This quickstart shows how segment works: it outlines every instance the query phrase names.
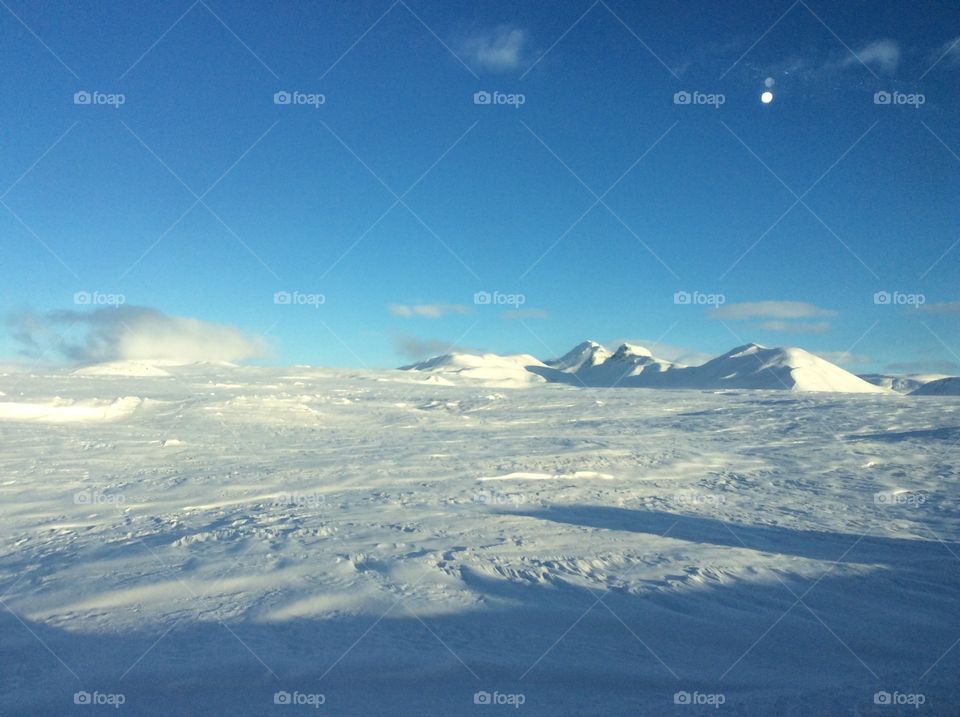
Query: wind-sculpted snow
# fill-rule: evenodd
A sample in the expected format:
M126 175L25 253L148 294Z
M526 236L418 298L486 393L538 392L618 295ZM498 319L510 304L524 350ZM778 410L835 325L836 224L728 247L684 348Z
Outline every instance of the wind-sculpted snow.
M57 372L2 375L0 522L0 715L370 714L694 715L957 714L960 659L960 517L958 507L960 404L951 398L745 390L625 390L546 382L499 390L443 373L452 385L424 380L437 374L412 371L361 372L300 367L272 368L164 364L165 376Z

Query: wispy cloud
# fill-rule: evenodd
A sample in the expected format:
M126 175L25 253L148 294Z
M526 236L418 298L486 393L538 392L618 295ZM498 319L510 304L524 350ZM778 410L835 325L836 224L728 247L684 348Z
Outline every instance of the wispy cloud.
M937 65L944 67L960 67L960 34L944 43L931 53L930 60L933 63L930 69Z
M400 355L411 360L419 360L442 354L467 350L462 347L450 344L449 342L437 339L426 339L407 334L399 333L393 335L392 339L395 351Z
M779 320L824 317L836 315L835 311L818 307L810 303L794 301L760 301L737 303L724 305L711 310L708 314L710 318L726 320L779 319Z
M464 39L460 46L460 53L468 63L478 69L496 72L507 72L518 69L525 64L525 46L528 34L523 30L509 25L502 25L493 29L473 35Z
M848 351L819 351L814 353L821 358L836 364L854 367L865 365L872 363L872 359L868 356L853 354Z
M795 322L779 320L768 320L755 324L755 328L768 331L780 332L803 333L823 333L829 331L830 327L830 323L825 321L817 322Z
M388 310L392 315L406 318L419 317L431 319L438 319L450 314L465 314L469 313L469 309L465 305L451 304L390 304Z
M159 359L184 362L203 361L233 361L261 357L266 353L267 346L262 338L245 334L233 326L166 314L154 308L124 305L115 308L105 307L88 311L66 310L37 313L25 312L8 317L7 324L24 355L39 356L51 345L53 351L70 360L80 362L98 362L118 360Z
M935 373L953 375L960 374L960 364L954 361L946 360L931 359L929 360L920 360L888 363L885 369L892 372L913 373Z
M900 48L897 42L889 39L882 39L871 42L855 51L856 57L849 54L839 63L839 67L857 67L863 64L878 70L886 74L891 75L895 73L899 65L901 55Z
M935 315L960 315L960 301L952 301L950 302L943 302L923 305L916 308L915 310L925 313Z
M501 312L500 316L505 319L513 320L534 319L546 319L550 317L547 311L540 309L531 308L529 309L508 310Z

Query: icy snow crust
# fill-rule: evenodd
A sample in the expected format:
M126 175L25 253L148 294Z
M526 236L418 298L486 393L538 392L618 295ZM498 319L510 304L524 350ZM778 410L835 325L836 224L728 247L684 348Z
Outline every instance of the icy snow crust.
M535 715L884 715L902 713L873 702L876 692L924 693L925 706L908 714L957 714L960 649L948 650L960 636L960 524L957 513L960 404L951 397L746 390L608 389L545 382L495 390L449 372L439 384L430 372L164 365L166 376L56 373L0 376L0 461L0 715L530 714ZM126 696L122 710L73 704L80 690ZM276 692L325 695L321 708L273 704ZM477 691L525 697L522 708L474 705ZM723 707L674 704L680 692L725 696Z

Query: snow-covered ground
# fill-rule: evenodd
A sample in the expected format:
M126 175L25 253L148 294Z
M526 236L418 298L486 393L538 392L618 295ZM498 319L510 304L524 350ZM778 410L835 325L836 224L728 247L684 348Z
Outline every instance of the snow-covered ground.
M0 713L14 715L114 714L561 715L828 715L960 714L960 514L958 510L960 402L951 397L743 390L600 388L517 380L523 388L491 387L447 373L139 364L82 371L0 375L0 623Z

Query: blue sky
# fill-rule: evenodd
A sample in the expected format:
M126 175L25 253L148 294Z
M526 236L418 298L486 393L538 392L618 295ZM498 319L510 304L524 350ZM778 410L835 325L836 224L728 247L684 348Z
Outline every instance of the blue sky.
M960 373L958 266L960 259L960 26L952 3L754 3L462 2L263 3L76 3L52 5L6 0L0 12L3 105L0 109L1 310L7 318L0 356L79 360L128 356L154 341L179 346L202 334L223 336L221 357L342 366L394 366L450 346L554 356L583 339L657 341L665 358L713 355L746 341L807 347L852 369ZM475 104L477 92L495 93L501 103ZM291 92L290 104L276 104L276 92ZM76 104L76 92L90 92L91 103Z

